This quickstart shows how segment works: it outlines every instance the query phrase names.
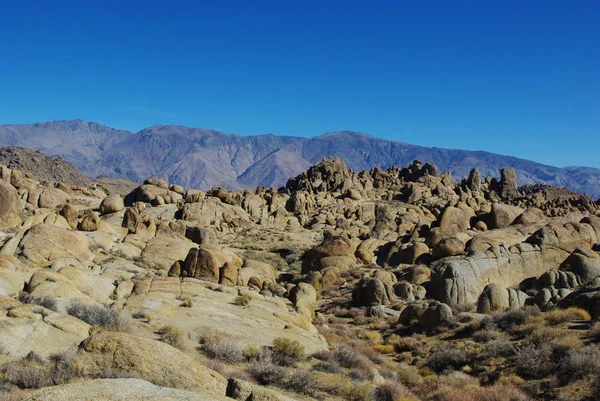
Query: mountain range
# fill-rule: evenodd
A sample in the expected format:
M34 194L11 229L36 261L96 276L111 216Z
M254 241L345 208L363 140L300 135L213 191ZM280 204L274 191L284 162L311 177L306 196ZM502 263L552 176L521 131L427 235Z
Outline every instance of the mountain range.
M230 189L253 188L257 186L281 186L291 177L298 174L325 157L336 156L344 160L349 168L358 171L378 166L384 168L394 165L404 166L417 159L437 165L440 171L450 171L457 180L464 177L476 166L483 176L497 176L500 168L515 167L520 185L542 183L563 187L598 198L600 194L600 170L588 167L553 167L522 159L485 152L419 146L401 142L391 141L351 131L334 132L310 138L271 135L243 136L223 133L213 130L170 125L157 125L134 133L80 120L43 122L32 124L0 125L0 146L22 146L56 157L60 157L73 164L90 179L104 175L138 182L150 176L160 177L189 188L207 189L218 186Z

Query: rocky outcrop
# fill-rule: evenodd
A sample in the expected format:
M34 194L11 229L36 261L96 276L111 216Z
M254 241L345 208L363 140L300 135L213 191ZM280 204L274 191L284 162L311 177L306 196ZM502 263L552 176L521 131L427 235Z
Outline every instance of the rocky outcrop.
M527 278L539 276L552 268L556 268L569 256L565 251L551 247L542 248L526 243L521 243L507 248L502 246L491 249L485 252L477 251L465 257L450 257L438 260L431 265L432 275L431 282L427 284L428 294L436 299L446 303L457 304L472 304L476 303L485 286L491 283L495 283L505 288L518 286L521 281Z
M358 244L353 244L349 239L342 236L335 236L327 235L322 243L306 252L303 258L302 269L302 273L305 274L311 271L318 271L328 267L334 266L341 270L346 270L356 263L356 259L354 255Z
M111 194L103 200L99 208L101 216L102 215L119 212L124 208L124 202L119 194Z
M424 303L414 303L407 306L402 312L399 318L398 323L405 326L416 323L423 327L428 332L435 332L438 328L453 323L453 313L451 308L446 304L438 302L432 302L428 304Z
M93 259L93 255L89 249L89 244L86 238L82 234L46 224L39 224L30 228L21 241L19 246L24 257L32 263L45 268L60 259L71 259L86 266L90 264Z
M517 309L525 305L525 303L528 297L524 292L513 289L507 289L495 283L487 285L484 289L478 300L477 307L477 312L480 313L489 314L493 312L504 311L510 309Z

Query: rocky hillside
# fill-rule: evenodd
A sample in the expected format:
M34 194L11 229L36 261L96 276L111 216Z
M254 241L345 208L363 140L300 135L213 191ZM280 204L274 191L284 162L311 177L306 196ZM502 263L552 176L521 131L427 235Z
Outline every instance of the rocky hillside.
M408 167L351 171L340 158L325 158L276 188L260 187L253 190L214 189L204 192L151 176L122 196L99 185L83 186L38 181L15 169L0 165L0 400L259 400L472 401L600 400L600 252L600 204L589 197L547 185L518 186L514 169L499 170L499 179L483 177L475 168L460 182L431 163L412 162ZM115 184L125 190L127 181Z
M81 186L90 185L90 181L70 163L60 158L54 158L40 152L21 147L12 146L10 147L0 148L0 164L7 166L8 168L20 170L39 181L60 182L68 184Z
M434 163L443 171L450 171L457 180L466 177L471 169L477 167L482 175L496 177L500 168L511 167L516 170L519 185L542 183L570 189L596 198L600 196L600 170L586 167L557 168L521 159L484 152L422 147L399 142L395 142L347 131L330 133L312 138L305 138L265 135L244 137L215 131L177 126L157 126L145 129L135 134L79 120L20 125L0 125L0 146L26 146L53 156L61 157L77 166L85 175L91 178L101 175L132 180L138 182L149 176L156 176L187 187L206 189L219 186L230 189L254 188L258 186L283 186L288 178L298 174L324 157L333 156L343 159L351 170L359 171L376 167L387 168L393 165L407 166L414 158Z

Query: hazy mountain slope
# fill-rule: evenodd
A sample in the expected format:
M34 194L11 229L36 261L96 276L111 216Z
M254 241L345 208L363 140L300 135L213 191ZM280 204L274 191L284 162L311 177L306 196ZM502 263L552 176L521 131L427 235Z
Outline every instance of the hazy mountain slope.
M218 186L234 189L261 186L282 186L290 176L295 176L324 157L335 156L342 158L350 169L358 171L378 166L385 168L394 165L406 165L416 159L436 164L441 171L451 171L456 179L467 176L471 168L478 167L483 176L497 176L500 168L511 167L516 168L520 184L545 183L600 197L600 170L586 167L557 168L513 157L478 151L432 148L391 141L349 131L334 132L311 138L266 135L252 136L240 136L211 130L178 126L155 126L133 133L79 120L0 126L0 146L25 146L53 156L59 156L72 163L90 178L102 175L126 179L138 182L150 176L157 176L185 186L203 189Z
M79 170L90 178L103 173L111 173L112 169L107 170L102 166L96 164L103 154L125 138L133 134L128 131L118 130L95 123L78 120L62 121L42 122L34 124L6 125L0 126L0 146L21 146L36 150L55 157L60 157L75 165Z
M122 177L139 181L150 176L168 177L172 181L184 185L206 189L213 186L224 186L234 189L242 188L236 179L258 161L276 150L301 139L268 135L243 137L210 130L189 128L180 126L155 126L128 137L112 149L99 161L102 166L110 166Z
M304 171L310 167L312 163L302 157L301 153L294 147L290 147L277 150L259 161L246 170L243 174L239 176L238 181L243 187L252 188L259 186L267 186L276 187L280 186L284 183L291 177L297 175L299 171Z

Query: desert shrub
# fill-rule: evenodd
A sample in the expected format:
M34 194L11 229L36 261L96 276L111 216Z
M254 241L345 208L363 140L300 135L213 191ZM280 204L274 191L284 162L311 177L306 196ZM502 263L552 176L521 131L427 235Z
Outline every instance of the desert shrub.
M561 383L564 385L587 376L589 374L600 375L600 349L594 346L586 346L586 347L568 352L559 362L558 366L557 377Z
M258 382L263 385L280 385L284 384L287 376L286 368L266 362L260 362L251 365L248 370L251 376Z
M432 369L438 373L449 370L455 370L463 367L469 362L470 356L467 351L458 349L452 346L444 346L433 353L424 361L424 366Z
M322 350L314 353L311 355L315 358L322 361L328 361L332 359L334 354L333 351L327 350Z
M308 396L313 396L316 392L317 386L317 382L314 376L310 371L303 369L297 369L285 380L284 387L289 390Z
M57 311L58 310L56 300L53 298L46 296L45 296L38 298L34 298L33 303L34 303L45 308L53 311Z
M504 357L508 357L514 355L515 349L513 345L509 340L503 339L497 339L485 343L484 347L486 358Z
M326 392L340 397L345 400L359 401L360 400L370 400L371 398L372 387L370 383L366 383L352 382L346 377L340 374L319 374L317 378L319 388Z
M76 360L77 356L77 352L74 350L70 350L64 352L52 355L50 359L54 364L51 373L53 385L58 385L66 383L78 377L82 376L83 372L81 366L78 365Z
M423 344L421 341L412 337L402 337L393 341L392 344L395 348L396 352L411 352L421 347Z
M407 388L402 385L398 383L385 383L385 384L377 386L373 392L372 397L373 401L397 401L404 397L411 399L414 395Z
M332 360L341 366L345 368L351 368L359 364L363 360L363 356L355 351L351 349L346 347L342 347L342 348L335 350L332 355Z
M589 331L588 330L587 337L594 342L600 342L600 324L596 323Z
M183 349L185 346L183 332L177 328L171 325L167 325L160 328L158 332L160 336L159 340L179 349Z
M35 304L41 306L45 308L53 311L57 311L57 304L55 299L47 296L39 297L34 297L29 293L25 291L20 291L18 297L19 301L25 304Z
M450 306L454 314L458 314L468 312L474 312L477 308L475 304L459 303L461 304L453 303L452 303L448 306Z
M95 305L89 305L77 302L70 305L67 309L67 313L93 326L98 326L109 331L126 331L129 326L129 319L125 318L118 311L103 306Z
M241 348L234 342L229 340L227 340L220 342L206 345L203 349L206 355L210 358L219 360L224 362L233 363L238 363L244 361L244 354Z
M312 369L314 370L329 373L338 373L342 370L339 364L335 362L323 361L313 364Z
M350 379L354 381L368 381L373 379L374 378L374 374L373 370L369 369L365 369L365 367L363 366L359 366L350 370L349 375Z
M536 308L532 307L524 307L526 308L512 310L494 315L492 319L493 323L499 328L504 331L509 330L516 326L525 324L529 318L540 315L540 311Z
M139 311L133 314L132 313L132 318L137 319L145 319L148 317L148 313L144 311Z
M284 366L291 366L304 357L304 346L296 340L293 340L282 337L274 338L273 345L273 361L278 364Z
M589 313L583 309L575 307L571 307L566 309L555 309L545 314L544 317L547 323L551 325L557 325L576 320L591 320L591 317Z
M553 358L553 350L551 345L547 343L537 345L533 344L528 344L516 352L514 360L517 374L526 379L541 379L547 377L554 372L556 365Z
M7 364L2 367L1 371L5 380L9 381L16 386L23 389L35 389L52 385L52 379L50 369L41 362L38 361L33 358L27 358L27 357L22 360Z
M506 334L500 331L493 329L484 329L476 331L472 336L472 339L477 342L481 343L485 343L506 338Z
M398 372L398 378L401 383L412 388L417 386L423 384L424 380L422 376L419 373L418 368L411 366Z
M252 299L253 298L249 295L245 294L237 296L234 300L234 304L240 306L247 306L251 303Z

